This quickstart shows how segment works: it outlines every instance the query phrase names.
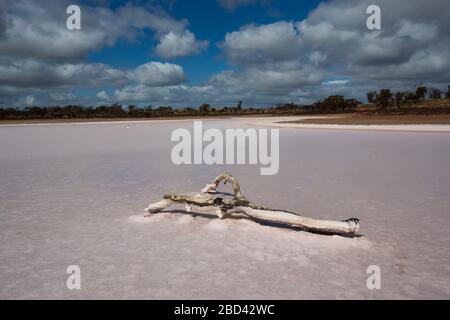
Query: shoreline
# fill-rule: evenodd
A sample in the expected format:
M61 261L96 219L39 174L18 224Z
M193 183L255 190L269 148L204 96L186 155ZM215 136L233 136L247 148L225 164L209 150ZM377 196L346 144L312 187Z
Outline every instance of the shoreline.
M291 116L279 115L231 116L182 117L144 118L124 118L110 119L106 118L96 119L67 119L45 120L6 120L0 121L0 127L44 126L51 125L85 125L108 124L156 123L170 122L203 121L212 121L230 120L241 121L250 126L300 129L350 131L365 131L388 132L414 132L437 133L450 133L450 124L357 124L328 124L306 123L305 120L310 120L345 117L346 115L339 114L337 115L323 115Z
M0 126L15 126L38 125L48 125L53 124L57 125L68 124L103 124L126 123L148 123L154 122L156 123L168 121L177 121L210 120L219 120L240 119L249 118L253 119L264 118L280 118L287 117L284 115L257 115L259 114L251 115L246 115L238 116L230 114L231 115L202 116L192 116L166 117L144 118L84 118L62 119L34 119L12 120L0 120Z
M30 126L53 125L76 125L99 124L112 124L135 123L159 123L168 121L177 122L197 120L221 120L230 119L233 117L225 116L209 116L204 117L172 117L150 118L115 118L117 119L102 118L94 119L96 118L88 119L55 119L43 120L39 119L27 120L0 120L0 127L23 126Z
M262 119L250 120L249 125L255 125L259 126L283 128L298 129L326 130L347 131L364 131L387 132L409 132L440 133L450 133L450 125L444 124L387 124L381 125L377 124L369 125L347 124L322 124L302 123L303 120L316 119L331 118L328 116L309 116L305 117L283 117L283 119Z

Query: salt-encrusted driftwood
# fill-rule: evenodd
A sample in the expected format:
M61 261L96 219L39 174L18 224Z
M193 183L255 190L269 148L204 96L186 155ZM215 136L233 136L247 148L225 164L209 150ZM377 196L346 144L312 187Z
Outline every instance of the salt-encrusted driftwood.
M251 203L241 194L239 183L235 177L228 173L223 173L215 178L211 184L207 184L200 193L188 194L166 194L162 200L151 204L144 210L148 213L144 216L149 216L169 207L175 202L186 204L186 211L190 212L192 205L209 210L213 209L219 218L224 218L230 215L244 215L250 218L298 227L308 231L331 234L355 234L360 227L358 218L352 218L342 221L316 219L300 216L299 214L279 209L273 209ZM231 183L234 193L234 197L230 199L214 196L219 185L222 181Z

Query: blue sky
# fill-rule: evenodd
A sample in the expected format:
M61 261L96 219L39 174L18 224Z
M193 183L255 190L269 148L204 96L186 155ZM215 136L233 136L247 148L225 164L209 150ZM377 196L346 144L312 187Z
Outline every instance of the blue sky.
M242 26L249 24L269 24L281 20L295 21L304 19L310 11L320 4L318 0L298 1L274 1L269 4L262 4L256 3L238 7L232 10L223 9L218 2L210 0L180 0L171 2L160 1L155 3L177 19L187 19L189 23L188 27L199 39L207 39L211 42L207 49L195 55L171 59L171 62L182 65L192 84L199 84L205 82L213 74L236 66L228 64L220 49L217 45L224 40L224 35L231 30L238 30ZM122 40L112 47L107 47L97 52L88 53L88 62L101 62L109 64L115 67L137 67L149 60L165 62L165 59L161 59L152 52L152 48L156 45L157 41L153 38L153 33L147 29L139 41L133 42ZM116 8L126 5L130 1L111 1L110 8Z
M206 102L214 106L231 106L242 100L244 107L271 106L278 103L291 102L307 104L335 93L364 101L367 92L387 87L393 90L413 90L418 82L444 90L450 82L450 8L447 0L329 0L325 1L253 0L128 0L85 0L77 2L66 0L0 0L0 106L64 105L68 104L97 105L114 103L158 106L163 105L196 107ZM70 30L66 27L67 7L72 4L79 5L81 12L81 30ZM380 8L381 30L367 29L368 6L373 4Z

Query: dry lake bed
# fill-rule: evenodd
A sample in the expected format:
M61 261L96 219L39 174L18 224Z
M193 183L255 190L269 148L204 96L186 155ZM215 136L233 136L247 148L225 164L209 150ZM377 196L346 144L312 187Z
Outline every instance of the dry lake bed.
M169 141L172 131L178 128L192 129L192 120L164 121L0 126L0 299L79 299L84 298L207 299L319 299L450 298L450 132L410 132L394 131L281 128L279 173L272 176L261 176L259 165L173 165L170 155L174 142ZM259 224L248 220L207 218L178 211L162 213L143 219L143 209L151 202L159 200L164 193L199 190L215 176L227 169L239 179L243 193L254 202L298 212L307 216L340 220L355 216L361 220L360 236L352 238L320 235ZM247 128L256 126L244 119L203 121L205 128ZM79 265L81 273L81 290L68 290L66 268L71 265ZM367 286L367 267L377 265L381 272L381 288L370 290Z

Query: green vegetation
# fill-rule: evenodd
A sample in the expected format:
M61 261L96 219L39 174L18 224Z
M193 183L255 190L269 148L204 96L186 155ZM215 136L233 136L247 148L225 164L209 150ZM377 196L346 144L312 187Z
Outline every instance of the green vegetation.
M404 114L412 113L416 113L421 110L417 108L412 108L410 107L422 106L425 104L425 100L431 100L438 101L442 99L443 93L440 89L434 88L427 88L421 83L417 85L415 92L400 92L392 93L390 89L386 88L382 89L378 92L374 91L369 91L367 94L367 98L370 103L375 105L375 111L379 113L385 113L400 112ZM436 103L434 113L442 113L438 102ZM450 84L445 97L450 98ZM448 113L448 108L444 108L447 110L443 113ZM428 107L427 114L431 111Z
M125 107L119 104L115 104L107 106L87 107L78 105L58 106L35 106L24 108L0 108L0 120L67 119L92 119L143 118L180 117L223 116L254 115L286 115L352 113L358 112L382 114L386 113L405 114L449 114L450 110L447 100L442 100L443 92L436 88L427 88L420 83L416 88L415 92L393 92L387 88L382 89L378 92L374 91L367 92L368 105L363 105L355 99L348 99L340 95L333 95L309 105L300 105L293 103L285 103L270 107L260 108L252 107L244 108L241 100L233 107L216 108L206 103L196 108L189 107L181 108L174 108L170 106L162 106L155 108L151 106L143 107L132 105ZM445 96L450 99L450 84Z

